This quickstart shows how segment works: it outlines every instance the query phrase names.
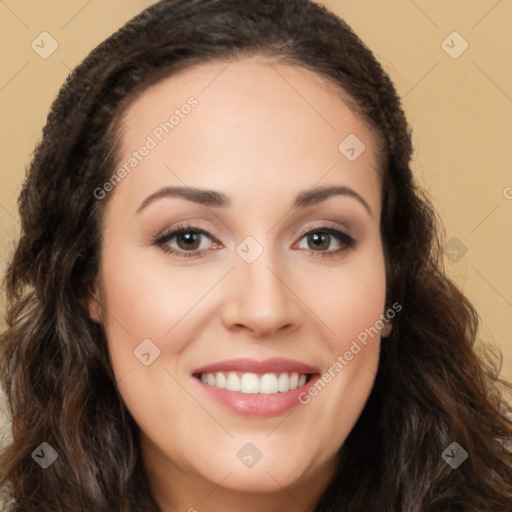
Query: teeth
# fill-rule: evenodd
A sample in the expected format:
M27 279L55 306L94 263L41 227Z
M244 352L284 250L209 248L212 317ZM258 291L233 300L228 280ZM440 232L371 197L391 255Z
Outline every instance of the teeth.
M260 385L259 380L257 375L253 373L243 373L241 380L241 387L240 391L243 393L250 394L259 393L259 389Z
M278 383L278 391L281 392L285 392L289 391L290 387L290 379L288 375L289 374L283 373L279 376Z
M201 374L200 379L203 383L222 389L226 389L230 391L238 391L247 394L276 394L280 392L286 392L302 386L307 382L307 375L295 372L275 374L276 373L268 373L261 375L249 372L244 373L230 372L225 373L219 372L214 373L206 373Z
M214 384L212 384L221 389L225 389L226 387L226 378L222 373L218 372L215 377L216 382Z
M241 383L240 379L236 373L231 371L228 375L226 383L226 389L230 390L231 391L240 391L241 389Z
M274 394L278 392L278 380L275 374L270 373L263 375L259 383L259 392L262 394Z

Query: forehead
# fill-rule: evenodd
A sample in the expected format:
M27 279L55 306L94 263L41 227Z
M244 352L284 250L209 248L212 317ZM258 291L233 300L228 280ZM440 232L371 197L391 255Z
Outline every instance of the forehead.
M369 194L380 195L378 159L374 137L368 125L351 107L343 90L318 74L295 65L278 63L262 56L231 61L219 61L194 66L162 80L147 89L128 105L122 117L120 150L118 154L118 166L125 164L140 147L151 146L151 150L130 169L129 177L116 187L116 194L130 185L134 193L168 184L191 185L222 191L230 187L246 194L252 192L266 193L272 187L278 187L284 193L318 185L329 185L348 180L358 187L369 189Z

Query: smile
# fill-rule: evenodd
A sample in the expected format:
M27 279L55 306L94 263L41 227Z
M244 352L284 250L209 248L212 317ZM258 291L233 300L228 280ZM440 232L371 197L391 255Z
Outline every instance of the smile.
M264 361L258 361L251 359L235 359L212 364L195 369L192 373L193 380L198 384L205 396L221 406L225 411L243 416L275 417L287 413L301 404L298 398L299 394L320 377L320 369L297 361L279 358L275 358Z
M217 372L215 373L202 373L199 378L205 384L230 391L236 391L247 394L274 394L288 392L302 386L307 382L311 375L301 374L294 372L272 373L258 374L250 372L243 373L237 372Z

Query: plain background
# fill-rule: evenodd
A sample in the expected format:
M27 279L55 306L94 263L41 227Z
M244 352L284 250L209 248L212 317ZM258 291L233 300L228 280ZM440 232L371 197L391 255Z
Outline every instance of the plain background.
M447 272L474 303L481 316L481 338L500 347L504 355L502 375L512 380L512 169L512 67L509 62L512 51L512 3L505 0L373 0L321 1L343 18L370 48L394 81L412 129L415 152L412 168L417 179L431 195L445 226L445 260ZM16 200L35 146L40 137L50 105L69 72L98 44L138 12L154 2L145 0L0 0L1 55L0 60L0 139L2 162L0 170L0 268L3 272L19 228ZM32 48L32 44L49 49L49 38L43 32L49 33L59 46L49 57L43 58Z

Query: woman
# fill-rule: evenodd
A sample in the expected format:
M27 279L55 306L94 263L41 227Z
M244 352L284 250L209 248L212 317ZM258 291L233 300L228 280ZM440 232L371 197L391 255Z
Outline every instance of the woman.
M512 427L500 390L510 386L499 380L491 364L479 360L473 349L477 327L477 312L442 272L435 216L428 200L413 181L409 165L412 149L407 123L392 83L373 56L343 21L308 0L163 0L150 7L95 49L67 80L53 106L20 197L22 234L7 273L8 329L2 336L2 378L13 416L13 442L2 454L0 475L13 510L33 511L283 511L410 511L459 510L498 511L512 509L512 456L508 448Z

